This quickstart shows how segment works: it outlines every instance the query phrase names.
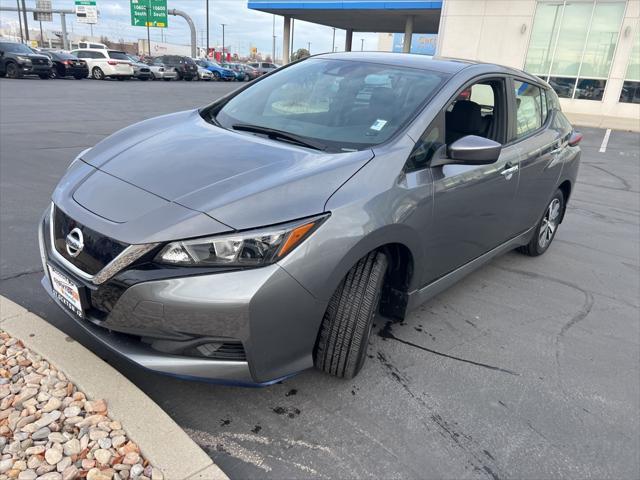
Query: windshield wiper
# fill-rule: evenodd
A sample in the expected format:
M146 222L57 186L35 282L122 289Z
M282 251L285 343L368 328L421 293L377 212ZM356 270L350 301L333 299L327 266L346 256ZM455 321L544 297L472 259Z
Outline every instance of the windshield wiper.
M312 141L306 138L290 133L271 128L248 124L235 124L231 126L235 130L244 131L266 135L268 138L276 140L279 139L305 147L322 151L326 150L327 146Z

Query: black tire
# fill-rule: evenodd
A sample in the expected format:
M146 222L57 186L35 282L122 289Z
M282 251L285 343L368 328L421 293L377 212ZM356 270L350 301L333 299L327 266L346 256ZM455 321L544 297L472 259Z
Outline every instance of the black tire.
M8 62L6 65L6 71L7 77L16 79L22 77L22 73L20 69L16 63L12 62Z
M213 71L212 74L212 79L215 81L220 81L220 73L215 71Z
M92 70L92 78L96 80L105 80L106 77L105 76L103 71L98 67L94 67Z
M154 73L152 72L151 71L150 78L153 81L157 80L156 79L156 77Z
M565 204L564 194L559 188L547 205L543 214L535 229L534 233L530 241L527 245L518 248L518 251L526 255L534 257L539 256L546 252L555 237L561 220L564 214ZM549 222L554 226L552 231L548 228ZM553 205L557 205L557 211L554 218L553 213L556 210Z
M185 75L184 80L187 81L192 81L194 77L186 77Z
M383 282L387 268L387 258L383 253L374 251L363 258L350 270L333 295L326 310L314 351L314 363L317 368L340 378L352 378L357 375L364 363L374 316L378 309Z

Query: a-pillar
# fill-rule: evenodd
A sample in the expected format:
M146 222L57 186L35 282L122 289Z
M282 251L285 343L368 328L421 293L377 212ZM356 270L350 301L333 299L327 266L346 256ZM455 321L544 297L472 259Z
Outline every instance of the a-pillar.
M284 16L283 39L283 65L289 64L290 60L290 46L291 24L291 17L287 16Z
M413 29L414 17L410 15L406 17L403 47L403 53L409 53L411 48Z
M348 29L346 30L345 43L345 51L349 52L353 50L352 49L353 29Z

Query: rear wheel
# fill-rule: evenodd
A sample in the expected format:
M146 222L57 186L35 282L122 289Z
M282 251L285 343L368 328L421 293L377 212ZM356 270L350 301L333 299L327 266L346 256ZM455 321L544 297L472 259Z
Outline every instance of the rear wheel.
M104 72L98 67L94 67L92 71L92 78L96 80L104 80L105 78Z
M322 323L314 352L314 363L316 367L332 375L343 378L352 378L359 372L364 363L374 316L378 309L383 282L387 267L387 258L383 253L373 251L363 258L350 270L331 298Z
M212 72L212 77L214 81L220 81L220 73L215 71Z
M529 256L539 256L546 252L554 238L565 208L565 203L564 194L558 189L549 203L546 208L543 216L536 228L533 236L528 244L519 248L519 251Z

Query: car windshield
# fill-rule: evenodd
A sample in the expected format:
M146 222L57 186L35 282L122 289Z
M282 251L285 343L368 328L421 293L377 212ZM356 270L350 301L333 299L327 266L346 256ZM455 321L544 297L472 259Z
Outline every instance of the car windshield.
M325 59L310 59L291 66L243 91L221 106L211 110L211 120L224 128L231 129L239 125L247 125L275 130L311 140L316 144L322 144L330 151L344 151L366 148L386 141L408 121L422 104L430 99L447 78L444 74L431 71L373 63Z
M27 46L23 44L7 42L8 43L0 43L0 50L11 53L22 54L33 54L34 52Z
M129 57L123 52L117 51L109 51L108 53L110 58L118 60L125 60L130 61Z

